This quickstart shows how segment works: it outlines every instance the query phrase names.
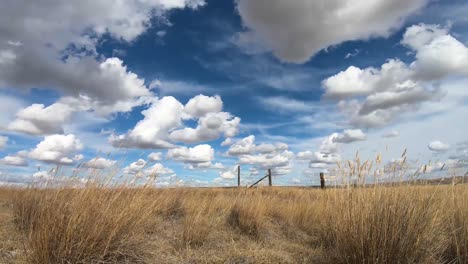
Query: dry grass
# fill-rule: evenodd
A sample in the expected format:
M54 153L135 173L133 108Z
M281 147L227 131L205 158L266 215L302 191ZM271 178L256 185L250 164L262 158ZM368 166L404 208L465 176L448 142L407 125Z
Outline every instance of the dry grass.
M468 186L407 186L362 188L341 188L325 190L294 188L263 188L250 190L222 189L163 189L120 187L107 188L90 184L84 188L18 189L0 189L2 236L0 243L0 263L133 263L388 263L467 263L468 241Z

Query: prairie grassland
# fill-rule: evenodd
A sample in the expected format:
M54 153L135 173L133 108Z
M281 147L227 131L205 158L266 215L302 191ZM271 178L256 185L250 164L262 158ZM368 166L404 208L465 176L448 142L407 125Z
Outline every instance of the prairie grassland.
M85 188L64 187L47 189L0 189L0 263L468 263L468 185L420 186L403 185L390 187L381 186L369 188L333 188L325 190L301 188L216 189L179 188L175 189L136 188L123 185L111 188L89 183Z

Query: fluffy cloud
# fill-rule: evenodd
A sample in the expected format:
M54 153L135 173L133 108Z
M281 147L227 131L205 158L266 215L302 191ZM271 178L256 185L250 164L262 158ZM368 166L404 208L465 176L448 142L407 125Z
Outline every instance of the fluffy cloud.
M264 154L270 154L279 151L283 151L288 149L288 145L284 143L280 143L270 144L265 143L257 145L255 143L255 135L251 135L237 141L231 145L227 152L228 155L234 156L238 156L247 154L251 154L256 152Z
M5 156L4 158L0 159L0 164L2 164L12 166L24 167L28 166L28 163L26 159L20 156Z
M8 125L8 129L14 131L35 135L56 134L62 134L63 130L62 126L69 120L73 111L71 107L68 105L60 103L56 103L46 107L42 104L34 104L19 111L16 115L16 119Z
M138 122L135 127L126 134L122 135L111 135L110 141L114 147L137 148L151 148L158 149L171 148L175 147L172 142L196 143L200 142L213 140L219 138L222 134L226 137L234 137L238 132L238 127L241 119L233 116L229 113L225 112L212 112L221 110L222 104L221 98L217 96L213 97L199 95L191 99L184 107L175 97L167 96L153 102L149 109L142 111L144 119ZM186 127L182 128L184 121L194 118L199 122L196 128Z
M383 0L355 2L348 0L317 1L297 0L284 2L280 0L269 1L265 0L241 0L236 3L238 11L245 26L252 30L263 43L273 51L275 55L283 61L299 63L305 62L317 52L330 46L350 40L367 39L372 37L387 36L395 29L400 27L405 17L418 10L426 4L427 0L406 0L388 1Z
M346 129L348 130L344 130L343 133L337 134L337 136L333 138L333 142L340 143L350 143L356 141L361 141L366 139L366 135L359 129Z
M450 147L449 145L440 141L432 141L434 142L430 142L428 146L429 150L436 152L438 152L447 151Z
M8 140L8 137L4 136L0 136L0 149L4 149L7 144Z
M409 27L403 37L401 43L414 51L416 60L408 65L397 59L390 59L379 68L372 67L361 69L353 66L323 81L322 85L325 90L324 98L340 100L338 106L345 115L349 117L349 122L352 126L361 127L377 127L386 125L405 113L414 111L420 108L423 103L438 101L446 95L440 88L437 83L451 76L468 76L468 48L449 34L448 29L435 25L420 24Z
M153 152L148 155L148 160L151 161L160 161L162 158L162 153L160 152Z
M211 146L206 144L201 144L203 145L198 145L192 148L182 147L177 148L168 150L167 154L167 158L170 159L193 165L209 163L214 159L214 150Z
M233 144L234 143L232 139L233 138L228 137L226 138L225 138L221 144L221 146L229 146Z
M134 40L151 26L152 17L159 17L161 22L168 21L165 17L169 9L196 8L204 5L203 0L160 0L152 1L140 0L115 2L107 0L68 2L55 0L31 2L20 0L3 3L0 13L0 88L6 87L22 89L39 88L56 89L66 96L80 99L85 98L89 109L100 115L108 115L118 112L126 112L145 101L140 98L153 95L144 84L144 80L127 69L122 60L116 57L104 58L97 53L96 46L102 36L107 35L117 40L129 42ZM34 105L22 111L21 116L10 125L11 130L33 134L47 134L60 133L62 129L59 122L51 123L51 118L42 118L46 112L59 107L53 105L49 107ZM41 117L35 118L25 114L33 108L40 111ZM68 113L63 116L64 120L69 117Z
M400 133L398 131L394 130L387 132L381 136L386 138L399 137L400 135Z
M416 52L416 60L411 66L415 71L418 78L426 80L436 80L444 78L450 75L468 75L468 48L462 43L449 34L449 28L443 28L437 25L430 25L420 24L409 27L406 31L403 38L402 43Z
M141 103L139 97L152 95L144 84L144 80L139 78L136 74L130 72L120 59L116 58L108 58L101 62L97 61L92 58L72 59L63 62L53 60L42 62L38 60L30 62L30 58L19 57L11 64L6 64L0 65L0 78L5 85L22 88L41 87L51 87L59 90L69 96L77 98L83 101L98 114L103 115L107 115L114 112L125 112L131 110L132 107ZM28 76L21 72L23 70L28 70Z
M100 157L96 157L84 163L84 166L88 168L101 169L105 169L113 166L117 163L116 162L115 160L111 160L104 158Z
M185 112L192 117L200 117L204 116L209 113L216 113L221 111L223 107L223 103L220 97L216 96L212 97L203 95L200 94L190 99L184 108Z
M75 157L77 152L83 148L83 146L79 139L78 139L72 134L67 135L51 135L44 137L44 140L39 143L34 150L29 151L29 157L41 161L48 163L68 165L75 162Z
M171 175L175 175L174 171L171 169L166 167L162 164L161 163L157 163L155 164L146 170L144 172L145 175L152 176Z
M255 149L255 138L254 134L244 138L240 140L239 140L230 146L227 153L230 155L234 155L234 156L252 153Z
M111 135L110 140L111 144L116 147L130 148L134 147L136 148L157 149L161 149L174 147L174 145L168 141L169 131L177 127L181 126L182 122L183 109L183 105L173 97L169 96L168 97L164 97L152 104L150 108L142 111L144 118L137 123L134 128L124 135Z
M263 154L251 155L253 154L241 155L239 158L239 163L244 164L257 165L265 169L271 168L270 169L282 167L288 167L291 161L294 156L294 154L290 151L285 150L285 151L275 153L271 154Z
M146 164L147 164L145 160L141 159L139 159L136 161L131 163L123 169L123 172L127 174L137 174L141 172L145 168Z
M219 172L219 176L223 179L232 179L237 178L237 166L234 166L227 169L228 170L221 171Z
M219 112L217 113L208 113L200 118L199 117L197 128L192 128L188 127L178 130L172 131L170 134L170 139L176 142L190 143L194 143L213 140L218 139L222 133L226 137L231 137L235 136L238 132L238 127L240 122L240 118L232 116L230 113L224 112Z
M63 49L70 43L80 44L89 42L91 36L108 33L115 38L127 41L132 41L146 30L151 24L151 16L156 15L164 15L164 12L176 8L196 8L203 5L204 1L196 0L161 0L151 1L141 0L117 2L105 0L78 2L64 2L59 0L30 2L25 0L4 2L0 14L0 28L2 42L12 42L26 44L31 43L40 44L48 42L54 47Z

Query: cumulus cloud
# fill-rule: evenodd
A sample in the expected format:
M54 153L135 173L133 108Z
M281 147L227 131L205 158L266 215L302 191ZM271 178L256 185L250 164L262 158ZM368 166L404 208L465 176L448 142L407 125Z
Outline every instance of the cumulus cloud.
M151 16L156 15L163 16L164 12L172 9L191 8L201 7L205 2L198 0L181 0L173 1L163 0L149 1L141 0L120 2L116 3L108 0L102 0L82 2L64 2L59 0L31 2L21 0L4 2L0 14L0 26L2 34L2 42L13 42L26 44L31 42L39 44L47 42L61 50L71 43L83 43L90 42L89 38L94 35L100 36L107 33L115 38L127 41L132 41L151 26Z
M468 48L462 43L449 34L449 28L444 28L437 25L418 24L407 28L401 43L415 52L415 61L410 64L406 64L398 59L390 59L379 68L370 67L362 69L352 66L341 72L324 80L322 84L325 91L324 98L339 101L338 106L345 115L349 117L348 123L356 127L377 127L386 125L405 113L417 110L423 103L441 100L445 96L445 92L440 89L439 82L451 76L468 76Z
M191 148L185 147L181 147L168 150L167 154L167 158L172 160L179 161L192 166L192 168L197 168L198 166L205 167L209 165L214 159L214 150L211 146L206 144L202 144Z
M156 163L156 164L145 170L144 169L144 174L148 176L155 176L170 175L174 175L175 177L175 174L173 170L164 166L164 165L160 163Z
M280 0L271 1L261 0L241 0L236 3L238 11L245 26L251 30L247 34L255 33L262 43L270 49L280 60L288 62L301 63L305 62L317 52L330 46L339 44L345 41L389 36L392 31L400 27L406 17L423 7L429 1L423 0L414 0L406 1L402 0L392 1L379 0L375 1L362 1L357 4L349 0L317 1L297 0L284 2ZM346 29L342 30L345 24Z
M208 113L200 118L198 120L198 124L196 128L192 128L188 127L181 129L172 131L170 134L170 139L176 142L190 143L194 143L213 140L219 138L222 134L226 137L232 137L238 134L238 127L240 123L240 118L232 116L230 113L224 112L219 112L217 113Z
M148 158L149 161L160 161L162 158L162 153L160 152L153 152L149 154L147 158Z
M75 162L75 157L77 152L81 150L83 146L79 139L73 134L67 135L53 135L45 136L43 140L32 150L29 153L29 157L36 160L41 161L48 163L58 164L69 165Z
M290 162L295 155L290 151L285 150L285 151L275 153L271 154L251 154L241 155L239 158L239 162L242 164L247 164L260 166L260 167L265 169L272 168L285 167L289 166Z
M449 34L449 27L444 28L438 25L432 25L420 24L409 27L406 31L403 38L402 43L416 52L416 60L411 66L414 70L418 78L426 80L438 80L446 77L449 75L468 75L468 49L465 44L459 41Z
M11 166L26 167L28 166L28 162L27 161L24 157L18 156L12 156L8 155L1 159L0 160L0 164L8 165Z
M111 160L101 157L96 157L84 163L84 166L88 168L99 169L104 169L109 168L115 165L116 163L116 161L115 160Z
M230 155L236 156L239 155L248 154L252 153L255 149L255 137L254 135L250 135L238 141L231 145L227 152Z
M428 146L429 150L436 152L440 152L447 151L450 147L449 145L440 141L432 141L434 142L430 142Z
M232 139L233 138L228 137L226 138L225 138L221 144L221 146L229 146L233 144L234 143Z
M278 143L272 144L268 143L264 143L257 145L255 143L255 135L250 135L235 142L231 145L227 152L228 155L234 156L238 156L247 154L251 154L256 152L264 154L270 154L279 151L283 151L288 149L288 145L284 143Z
M223 103L220 96L216 96L212 97L200 94L190 99L184 108L185 112L192 117L201 117L209 113L216 113L221 111L223 107Z
M142 172L146 165L147 164L145 160L141 159L138 159L138 160L129 164L128 166L124 167L123 172L127 174L137 174Z
M4 136L0 136L0 149L4 149L7 144L8 140L8 137Z
M8 129L14 131L35 135L58 134L62 134L63 130L62 126L69 120L73 111L71 107L68 105L60 103L56 103L46 107L42 104L34 104L19 111L16 115L16 119L8 125Z
M227 169L228 170L219 171L219 176L223 179L232 179L237 178L237 166L234 166Z
M400 135L400 133L398 131L394 130L387 132L381 136L386 138L399 137Z
M104 58L97 53L96 46L102 36L106 35L118 40L128 42L133 41L150 27L154 16L159 17L161 22L168 21L165 17L169 9L196 8L204 5L203 0L186 0L168 1L164 0L150 1L143 0L116 2L107 0L87 1L83 2L39 1L32 3L21 0L4 2L0 13L0 88L4 87L21 89L40 88L54 89L67 96L79 99L86 98L88 108L97 114L107 116L117 112L126 112L145 102L140 97L151 97L152 93L144 84L144 80L128 70L123 61L116 57ZM30 134L52 134L61 132L59 121L65 121L71 113L66 113L63 118L52 124L50 118L40 118L48 111L59 107L53 105L49 107L34 105L24 110L19 118L8 126L13 130ZM25 114L32 108L36 108L42 116L37 118Z
M333 142L340 143L351 143L357 141L362 141L366 139L366 135L359 129L346 129L348 130L344 130L343 133L337 134L336 137L333 138Z
M145 119L140 120L127 134L121 135L111 135L110 140L111 144L115 147L132 148L157 149L162 149L174 147L174 145L168 141L169 131L182 125L183 105L173 97L169 96L162 98L154 103L147 109L141 112Z
M142 111L144 119L138 122L135 127L126 134L122 135L111 135L110 141L114 147L135 148L162 149L175 147L174 142L195 143L218 139L222 134L226 137L234 137L238 132L238 127L241 119L233 116L229 113L225 112L212 112L221 110L222 104L221 97L211 97L199 95L191 99L184 107L175 97L167 96L153 102L149 109ZM183 127L185 120L194 119L198 121L197 128Z

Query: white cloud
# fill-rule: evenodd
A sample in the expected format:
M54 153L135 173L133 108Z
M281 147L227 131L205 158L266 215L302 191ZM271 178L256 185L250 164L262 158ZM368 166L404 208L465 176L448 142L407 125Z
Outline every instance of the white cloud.
M60 103L55 103L47 107L42 104L34 104L19 111L16 115L16 119L8 125L8 130L15 131L35 135L58 134L62 134L63 130L62 126L69 120L73 111L71 107L68 105Z
M154 176L171 175L175 175L174 171L171 169L166 167L162 164L161 163L157 163L152 166L144 171L144 174L150 176Z
M268 143L264 143L257 145L255 143L255 135L251 135L237 141L231 145L226 154L233 156L237 156L256 153L256 152L264 154L270 154L279 151L288 150L288 145L284 143L273 143L275 144Z
M380 36L387 37L394 30L400 27L406 17L423 7L427 1L423 0L406 0L389 1L381 0L356 2L348 0L317 1L297 0L287 2L279 0L270 1L262 0L239 0L236 5L244 25L253 31L264 45L271 49L275 55L283 61L299 63L305 62L317 52L330 46L339 44L345 41L371 38Z
M233 138L228 137L226 138L225 138L221 144L221 146L229 146L233 144L234 143L232 139Z
M5 156L4 158L0 159L0 164L2 164L12 166L24 167L28 166L28 163L26 159L20 156Z
M160 152L153 152L148 155L148 160L151 161L160 161L162 158L162 153Z
M96 157L84 163L84 166L88 168L101 169L105 169L113 166L117 163L116 162L115 160L111 160L104 158L100 157Z
M299 160L310 160L314 158L315 157L315 153L311 151L301 151L303 152L299 152L296 154L296 158Z
M53 135L45 136L43 140L34 149L29 152L29 157L36 160L41 161L48 163L61 164L67 165L71 164L75 162L74 158L76 153L83 148L83 146L80 141L72 134L67 135Z
M285 150L285 151L275 153L271 154L259 154L255 155L249 154L241 155L239 158L239 162L242 164L258 165L259 166L266 169L270 168L287 167L294 156L294 154L290 151Z
M146 165L147 164L145 160L141 159L139 159L136 161L131 163L123 169L123 172L127 174L141 174Z
M185 107L176 99L171 96L167 96L153 102L149 109L142 111L144 119L139 121L134 128L124 135L111 135L110 141L114 147L135 148L162 149L175 147L173 142L195 143L217 139L222 135L226 137L233 137L238 133L240 118L232 116L229 112L212 112L221 110L222 102L220 97L210 97L199 95L190 100ZM183 127L184 123L183 120L194 118L198 121L197 128Z
M396 137L397 137L401 134L398 131L394 130L387 132L381 136L384 137L389 138Z
M4 149L7 144L8 140L9 140L8 137L4 136L0 136L0 149Z
M191 143L196 143L206 141L214 140L220 137L222 133L226 137L232 137L238 134L238 127L240 122L240 118L232 116L230 113L225 112L221 112L213 113L211 112L206 114L198 119L198 124L196 128L192 128L188 127L181 129L172 131L169 136L171 140L176 142Z
M357 141L361 141L366 139L366 135L359 129L346 129L348 130L344 130L343 133L338 134L335 138L334 136L333 142L340 143L346 143L344 144L351 143Z
M168 141L169 131L182 125L183 105L173 97L169 96L160 99L153 103L150 107L142 112L144 118L137 123L134 128L124 135L111 135L110 140L111 144L116 147L131 148L147 148L161 149L174 147L174 145Z
M238 141L231 145L227 152L230 155L235 155L233 156L239 155L248 154L252 153L255 149L255 137L254 135L250 135Z
M183 162L183 163L195 165L197 164L211 162L214 158L214 150L211 146L206 144L202 144L191 148L183 147L176 148L168 150L167 154L167 158L170 159Z
M437 152L446 151L451 147L447 144L440 141L431 141L428 146L429 150Z
M209 113L217 113L221 111L223 107L223 103L220 96L216 96L212 97L200 94L190 99L184 108L185 112L192 117L197 117L199 118L204 116Z
M449 34L449 28L443 28L437 25L430 25L420 24L409 27L406 31L402 40L402 44L406 45L416 52L416 60L411 66L416 73L417 77L426 80L436 80L444 78L450 75L468 75L468 48L462 43Z
M234 166L227 169L228 170L221 171L219 172L219 176L223 179L232 179L237 178L237 166Z

